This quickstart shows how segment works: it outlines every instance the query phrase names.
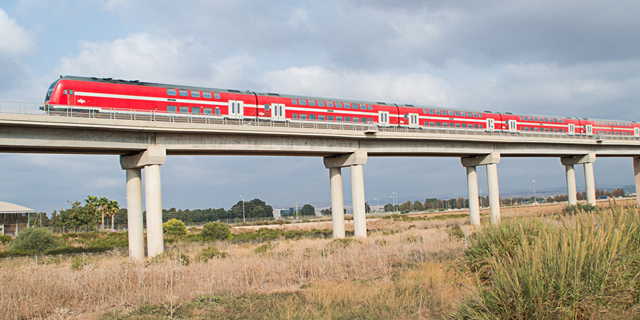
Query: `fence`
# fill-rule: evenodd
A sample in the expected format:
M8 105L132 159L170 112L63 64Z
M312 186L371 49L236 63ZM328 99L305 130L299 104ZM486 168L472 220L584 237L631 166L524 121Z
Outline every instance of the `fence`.
M358 131L366 133L385 132L398 132L422 134L436 134L474 136L504 136L538 138L568 139L583 140L628 140L639 141L640 137L607 134L589 135L571 134L551 132L535 132L517 131L513 132L497 130L434 127L426 126L389 125L374 122L366 123L352 123L323 121L281 120L262 118L248 118L240 117L236 118L227 116L191 114L168 113L151 111L145 112L133 110L115 109L105 109L98 107L85 106L79 107L70 106L58 107L58 109L40 107L41 104L21 102L0 101L0 113L36 114L61 116L79 118L89 118L161 122L190 123L246 126L320 129L350 131Z

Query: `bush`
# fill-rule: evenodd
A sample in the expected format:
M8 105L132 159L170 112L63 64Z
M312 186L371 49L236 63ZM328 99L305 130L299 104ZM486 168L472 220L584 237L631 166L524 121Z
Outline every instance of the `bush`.
M145 262L145 266L157 264L162 264L166 263L170 261L175 261L183 265L189 265L190 261L189 256L176 250L170 251L165 251L161 254L155 256L149 260Z
M597 211L597 207L593 205L587 204L583 204L579 203L576 205L569 205L565 206L562 210L562 214L565 215L575 215L581 212L595 212Z
M206 223L203 227L201 234L203 241L211 241L226 240L231 237L231 233L230 229L228 225L224 223L217 221L213 223Z
M221 252L215 247L204 248L197 256L197 261L206 262L210 259L215 258L224 258L228 257L226 252Z
M16 238L12 243L11 248L15 250L31 250L39 252L55 248L59 245L60 241L50 230L42 228L28 228L19 232L18 236Z
M640 249L635 239L640 239L640 218L635 208L624 213L610 210L600 213L582 213L562 220L562 226L555 227L551 224L541 225L537 228L529 228L537 223L502 223L498 228L492 227L483 230L478 238L473 240L467 254L474 252L476 257L485 256L484 269L475 271L486 280L479 282L478 290L460 304L457 313L453 318L470 319L620 319L637 315L637 303L640 290L638 275L640 271ZM472 271L478 265L470 264Z
M96 267L98 264L98 260L95 258L87 256L84 257L84 260L82 255L77 255L72 259L71 268L73 270L80 270L86 267Z
M12 241L12 237L8 235L0 235L0 241L1 241L3 245L11 242Z
M163 231L165 235L172 235L179 236L186 235L187 233L187 229L185 225L182 221L176 219L172 219L162 224L164 225L163 226Z

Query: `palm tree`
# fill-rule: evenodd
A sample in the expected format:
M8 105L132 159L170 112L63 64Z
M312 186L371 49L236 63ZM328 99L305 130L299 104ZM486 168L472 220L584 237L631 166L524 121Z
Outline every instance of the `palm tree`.
M107 215L111 217L111 229L114 229L114 226L115 214L119 212L119 206L118 202L114 200L110 200L106 206L106 209Z
M84 200L85 202L93 212L95 214L97 211L98 201L98 197L89 195L88 194L87 199Z
M108 198L104 197L100 197L96 202L96 204L100 209L102 216L102 220L101 229L105 229L104 228L105 223L104 222L105 210L110 201Z

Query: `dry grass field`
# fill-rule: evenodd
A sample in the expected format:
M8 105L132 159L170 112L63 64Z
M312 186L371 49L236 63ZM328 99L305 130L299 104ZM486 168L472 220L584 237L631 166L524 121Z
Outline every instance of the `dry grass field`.
M464 253L471 240L466 238L473 233L463 212L455 212L452 216L421 215L369 220L369 238L334 240L317 238L287 239L258 243L173 243L164 258L140 263L131 262L125 252L115 251L94 255L87 255L83 265L81 256L40 257L37 266L33 257L0 259L0 280L3 285L0 294L0 317L6 319L263 319L427 319L458 318L459 303L484 291L477 276L464 267ZM541 220L543 215L551 215L562 211L562 206L540 206L503 209L503 218L526 216ZM223 254L205 261L198 259L201 250L214 247ZM318 228L318 225L286 225L282 228ZM178 251L187 257L182 260L178 259Z

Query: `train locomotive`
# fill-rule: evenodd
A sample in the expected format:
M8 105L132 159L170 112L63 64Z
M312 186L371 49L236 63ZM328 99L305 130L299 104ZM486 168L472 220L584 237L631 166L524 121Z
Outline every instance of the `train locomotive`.
M53 82L46 94L44 110L49 112L75 110L79 112L151 112L194 117L217 117L231 119L249 119L288 122L325 122L347 124L367 124L388 127L400 127L434 129L473 130L492 132L529 133L592 137L602 139L617 137L640 138L640 125L634 121L626 121L516 114L505 112L479 111L378 102L337 99L209 88L141 82L137 80L126 80L107 78L64 76Z

